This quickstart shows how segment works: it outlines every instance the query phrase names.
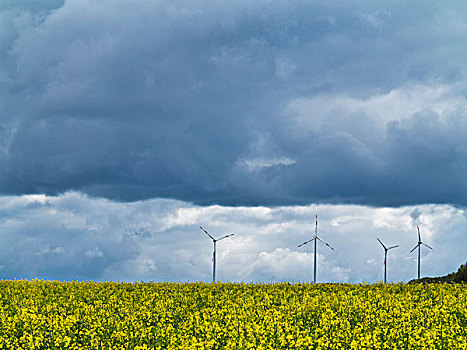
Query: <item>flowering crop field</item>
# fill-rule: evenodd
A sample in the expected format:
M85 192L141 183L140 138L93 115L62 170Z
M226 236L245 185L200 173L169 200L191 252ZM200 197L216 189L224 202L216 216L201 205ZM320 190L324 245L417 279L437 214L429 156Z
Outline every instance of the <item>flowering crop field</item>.
M0 281L0 348L29 349L147 349L363 349L467 349L467 284L441 284L434 285L376 284L288 284L284 283L264 284L220 283L143 283L23 281Z

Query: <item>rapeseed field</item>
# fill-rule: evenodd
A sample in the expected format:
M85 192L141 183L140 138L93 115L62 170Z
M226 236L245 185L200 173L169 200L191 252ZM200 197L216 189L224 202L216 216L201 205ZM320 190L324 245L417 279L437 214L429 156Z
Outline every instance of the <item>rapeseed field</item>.
M292 284L282 283L260 284L228 283L112 283L36 281L0 281L0 349L271 349L467 349L467 284L406 285L402 284Z

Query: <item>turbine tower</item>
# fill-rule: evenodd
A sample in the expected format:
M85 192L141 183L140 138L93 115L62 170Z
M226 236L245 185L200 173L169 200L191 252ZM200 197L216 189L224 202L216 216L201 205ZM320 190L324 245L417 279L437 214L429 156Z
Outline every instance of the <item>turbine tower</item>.
M335 250L330 245L319 238L317 234L318 227L317 214L316 216L315 235L313 238L297 246L300 247L312 241L314 241L314 283L316 283L317 259L317 240L321 241L323 243L327 246L332 250Z
M399 247L399 245L392 246L388 248L385 246L379 238L377 238L377 239L384 249L385 253L384 260L384 283L386 283L387 279L387 254L388 250Z
M423 245L432 250L434 249L421 241L421 237L419 227L417 224L418 236L419 240L417 244L410 252L411 254L417 247L418 249L418 279L420 279L420 246Z
M234 235L233 233L225 236L218 239L216 239L210 235L207 231L200 226L199 226L201 230L205 232L213 242L213 259L212 257L213 265L213 283L215 283L216 277L215 279L216 273L216 242L226 238Z

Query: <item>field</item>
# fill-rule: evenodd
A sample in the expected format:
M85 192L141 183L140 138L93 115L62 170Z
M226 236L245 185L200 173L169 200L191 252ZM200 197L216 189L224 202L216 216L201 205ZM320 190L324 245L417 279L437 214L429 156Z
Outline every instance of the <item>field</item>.
M0 348L47 349L71 348L80 349L189 349L360 349L364 348L387 349L467 349L467 284L414 285L396 284L355 285L345 284L244 284L218 283L214 285L203 283L99 283L85 282L23 281L0 281Z

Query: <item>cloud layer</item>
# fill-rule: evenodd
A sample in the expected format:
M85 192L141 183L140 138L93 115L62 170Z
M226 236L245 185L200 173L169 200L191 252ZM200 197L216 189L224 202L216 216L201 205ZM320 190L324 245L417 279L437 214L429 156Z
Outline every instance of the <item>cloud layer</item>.
M408 252L417 244L416 224L420 225L423 241L435 250L422 249L422 275L430 276L446 274L455 270L465 259L467 215L465 211L446 205L430 205L396 208L374 208L352 205L319 205L276 207L244 207L198 206L179 201L159 199L126 203L91 198L76 192L71 192L55 197L40 195L0 197L0 228L1 232L0 273L3 279L22 278L36 278L70 280L184 281L211 280L212 262L212 241L197 227L201 225L217 238L233 231L236 235L217 243L217 276L219 280L255 282L313 280L313 247L308 245L298 248L299 244L311 238L314 232L314 215L319 214L319 236L335 248L334 252L322 244L318 245L318 282L374 282L383 280L383 250L375 238L379 237L387 245L400 244L400 248L391 250L388 256L388 279L392 281L407 281L417 276L417 254Z
M347 203L394 206L423 203L467 204L467 146L466 83L465 18L460 15L466 5L459 1L366 2L336 3L325 1L225 1L140 1L137 6L124 0L85 1L71 0L63 2L5 2L0 5L0 190L1 194L62 193L69 190L125 201L164 197L204 204L249 205L307 204L312 202ZM278 251L261 259L279 259L285 251ZM92 247L86 248L99 259L105 259ZM58 254L51 245L49 254Z

